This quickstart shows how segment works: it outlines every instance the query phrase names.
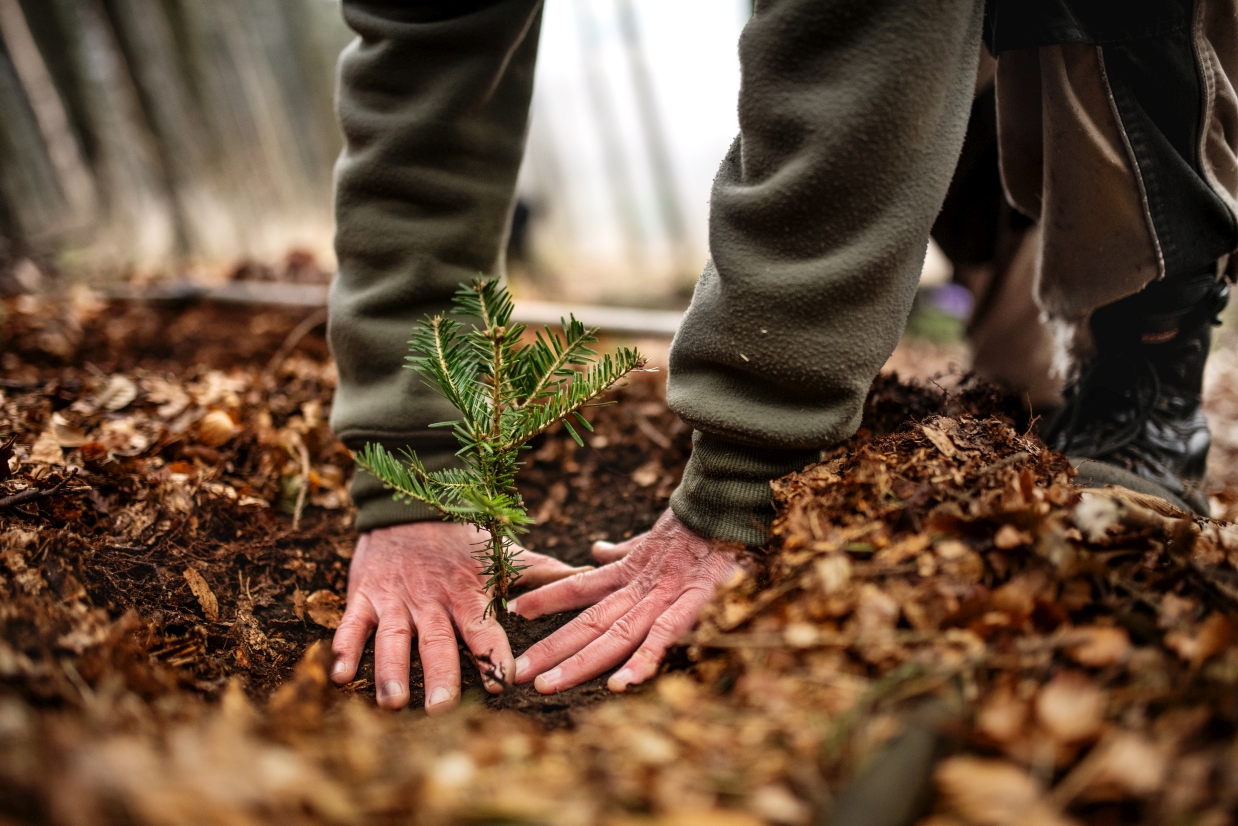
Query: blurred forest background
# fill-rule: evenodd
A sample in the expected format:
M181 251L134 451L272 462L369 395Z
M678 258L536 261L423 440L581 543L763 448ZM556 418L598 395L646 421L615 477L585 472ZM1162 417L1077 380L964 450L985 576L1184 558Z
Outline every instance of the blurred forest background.
M125 279L221 280L249 261L283 278L310 271L325 279L332 270L331 169L341 146L333 110L336 57L351 38L335 0L0 0L0 270L13 288L30 289L50 273L99 284ZM684 300L705 258L709 182L735 131L736 38L749 12L749 0L547 0L529 145L519 184L511 267L526 296L657 306Z

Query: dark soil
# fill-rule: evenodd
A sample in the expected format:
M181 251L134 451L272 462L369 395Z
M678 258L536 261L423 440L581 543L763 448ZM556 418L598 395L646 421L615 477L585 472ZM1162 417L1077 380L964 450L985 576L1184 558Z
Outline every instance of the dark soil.
M307 507L298 531L290 524L298 469L270 433L300 427L321 485L310 493L325 493L330 476L345 485L352 461L325 427L334 383L322 324L294 342L286 338L310 312L231 305L119 303L78 315L60 306L12 308L0 333L8 404L0 418L0 435L12 434L24 455L57 414L93 438L103 423L130 420L153 439L145 450L100 451L90 444L64 450L66 464L82 468L64 494L0 513L0 533L14 527L41 528L41 575L54 587L3 626L4 639L36 661L55 662L58 639L75 621L55 608L66 592L55 583L80 583L89 604L113 619L128 614L137 646L168 671L163 678L212 697L233 677L242 677L251 695L263 697L284 682L307 645L331 634L304 611L306 597L323 593L342 602L355 535L349 507ZM590 563L589 546L597 539L620 541L650 527L664 509L690 451L689 430L664 406L661 374L640 374L613 396L622 403L602 406L590 414L595 430L581 447L560 430L536 439L520 479L521 492L537 522L524 544L577 565ZM191 389L210 379L214 370L238 381L237 435L220 447L205 446L192 430L174 434L147 392L119 412L77 415L109 376L124 373L145 390L149 376ZM570 708L606 697L605 676L554 697L541 697L528 684L491 697L482 690L476 669L462 648L464 699L533 714L551 725L566 724ZM516 655L574 617L574 613L527 621L513 617L505 622ZM204 486L217 483L273 503L269 509L239 508L225 498L203 495ZM218 617L212 621L184 577L190 566L202 576L218 602ZM190 509L174 513L164 506L174 473L189 477ZM34 682L43 702L56 703L77 691L59 678ZM350 690L372 697L372 645ZM423 705L420 665L414 655L411 708ZM55 470L27 483L44 489L64 474ZM318 424L305 428L306 405L318 404ZM279 365L267 363L282 347L287 355ZM45 472L25 463L22 471ZM92 490L73 493L83 482Z
M331 634L305 606L315 597L341 608L355 535L347 502L317 505L346 485L352 460L326 427L334 380L319 312L204 303L120 303L83 309L62 302L12 302L0 333L7 400L0 414L0 435L12 434L22 456L58 417L93 440L109 426L130 424L149 441L110 449L95 441L64 449L64 461L81 472L60 496L0 512L0 531L38 529L39 573L49 586L1 622L7 642L54 676L28 680L24 689L49 704L78 696L55 666L65 635L93 633L64 606L79 587L83 602L113 622L123 616L135 649L163 670L158 677L212 697L238 676L253 696L264 697L283 683L308 645ZM620 541L649 528L664 509L690 452L690 431L665 405L662 373L639 374L590 415L595 429L580 447L560 429L534 441L518 484L536 523L523 544L576 565L588 564L593 540ZM954 408L1021 416L1017 403L969 385L951 395L881 377L868 401L860 441L887 433L907 420ZM239 432L224 445L210 446L163 414L152 381L196 392L225 380L235 382L230 411ZM492 707L522 710L556 726L567 723L569 709L606 697L605 676L553 697L541 697L527 684L494 697L485 693L466 651L461 651L464 696ZM300 469L279 442L290 431L301 433L317 478L298 530L291 527ZM129 375L141 390L132 403L117 411L84 413L110 376ZM566 614L527 622L514 618L506 625L516 655L575 616ZM63 476L64 470L28 463L8 484L47 488ZM192 567L217 600L217 615L210 618L185 576ZM271 502L272 508L237 507L235 501L204 493L213 485ZM373 696L372 647L349 691ZM420 663L413 657L411 706L423 704ZM114 665L100 661L80 676L90 683ZM230 403L207 399L198 414ZM311 328L299 338L289 336L298 326Z

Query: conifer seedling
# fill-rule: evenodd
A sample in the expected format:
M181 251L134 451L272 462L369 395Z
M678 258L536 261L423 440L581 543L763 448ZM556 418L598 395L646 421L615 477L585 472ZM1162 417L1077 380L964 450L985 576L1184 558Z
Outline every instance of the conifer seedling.
M384 483L398 501L423 502L454 521L474 525L488 536L475 555L493 596L486 610L506 615L508 594L524 567L516 564L515 537L533 523L515 486L519 454L531 439L561 421L576 443L584 444L571 419L587 430L593 429L580 411L632 372L643 369L646 361L635 349L623 348L600 357L587 346L596 341L596 328L587 328L573 316L562 321L563 334L548 330L538 331L531 342L525 343L525 325L511 323L513 301L498 279L477 279L457 292L454 302L456 315L478 320L470 327L443 314L425 320L413 331L407 367L416 371L460 411L460 419L431 425L452 428L461 448L457 453L464 467L429 471L411 449L397 456L377 444L367 444L355 460Z

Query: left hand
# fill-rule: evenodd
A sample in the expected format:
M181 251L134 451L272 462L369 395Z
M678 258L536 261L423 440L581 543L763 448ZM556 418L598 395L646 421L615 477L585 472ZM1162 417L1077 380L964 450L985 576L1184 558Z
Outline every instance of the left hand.
M595 546L594 554L600 561L617 560L596 570L580 573L522 595L508 604L511 611L530 618L592 605L578 617L529 649L516 662L516 683L535 679L536 690L547 695L582 683L628 660L608 681L609 690L621 692L654 676L668 648L693 626L718 585L731 577L739 567L735 556L717 543L693 533L668 509L650 531L617 546Z

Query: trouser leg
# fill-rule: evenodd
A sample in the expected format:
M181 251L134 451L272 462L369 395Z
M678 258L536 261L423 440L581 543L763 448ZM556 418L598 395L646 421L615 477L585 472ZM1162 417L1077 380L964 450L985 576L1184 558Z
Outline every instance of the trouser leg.
M954 281L966 287L974 295L974 305L966 332L972 352L972 370L981 378L996 383L1026 401L1038 412L1060 405L1061 380L1052 375L1054 348L1050 330L1041 322L1033 288L1039 235L1029 219L1013 209L1006 201L999 173L994 77L996 61L982 53L981 67L962 152L942 209L933 225L933 237L954 265Z
M1205 466L1210 437L1201 405L1202 381L1214 317L1227 300L1228 287L1219 280L1238 241L1234 204L1234 95L1230 81L1238 28L1233 0L1185 0L1146 8L1166 17L1149 29L1117 16L1095 19L1092 44L1071 42L1005 52L999 57L998 84L1003 176L1012 200L1041 223L1037 300L1063 336L1062 365L1071 375L1062 412L1045 434L1050 444L1076 460L1081 484L1119 484L1207 513Z
M711 194L710 260L672 347L668 395L673 409L695 428L695 451L671 506L683 522L702 535L762 545L771 515L769 480L804 465L821 448L848 438L858 426L866 390L897 342L909 313L932 222L942 203L963 138L974 88L983 4L980 0L775 0L759 3L741 38L740 133L721 165Z
M1234 214L1234 132L1223 125L1234 109L1234 95L1227 70L1214 51L1210 38L1234 39L1233 4L1199 1L1191 27L1141 38L1121 39L1099 46L1070 43L1003 52L999 58L997 81L1003 179L1013 203L1042 225L1038 261L1038 299L1049 318L1078 329L1095 310L1136 293L1159 278L1171 281L1217 270L1238 243ZM1209 23L1208 9L1228 5L1231 14Z
M525 140L542 6L539 0L343 0L344 19L359 36L340 56L338 111L346 145L336 167L336 247L339 269L330 294L330 341L340 374L331 417L335 432L351 449L375 441L394 449L413 447L431 468L449 463L456 447L451 433L427 425L457 417L455 409L404 366L410 330L426 315L445 310L460 283L501 269L501 251ZM352 489L361 530L433 516L427 509L393 502L377 480L359 470Z

